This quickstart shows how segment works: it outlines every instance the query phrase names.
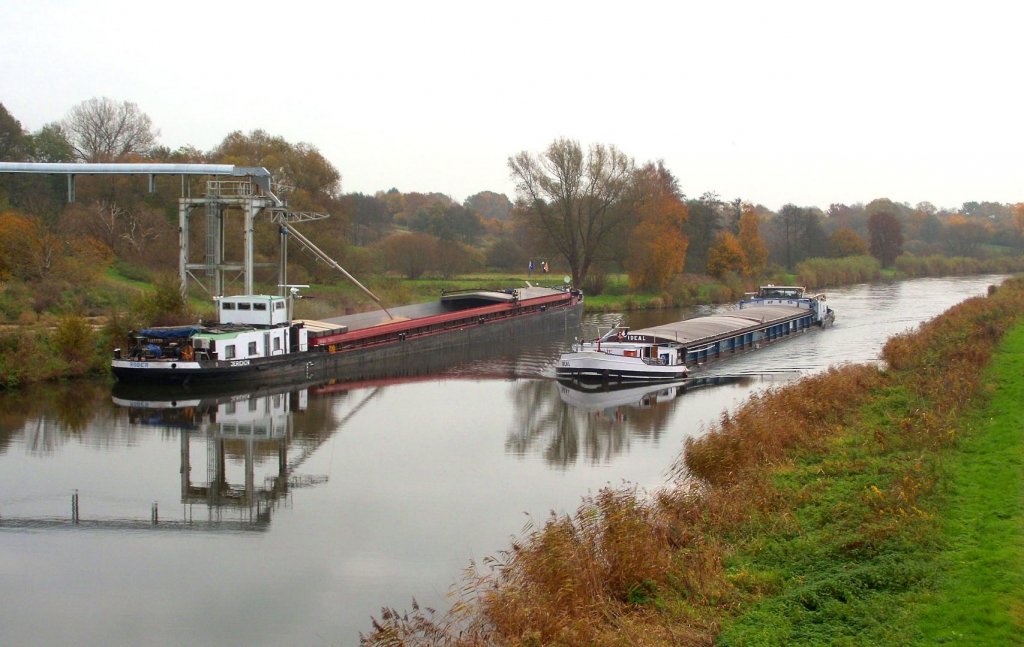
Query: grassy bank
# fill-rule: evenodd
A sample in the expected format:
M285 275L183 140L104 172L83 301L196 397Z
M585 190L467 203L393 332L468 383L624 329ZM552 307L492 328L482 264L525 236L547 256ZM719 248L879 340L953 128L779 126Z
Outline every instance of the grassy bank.
M1021 433L1024 404L1024 325L1017 324L1003 341L987 372L980 373L988 344L1005 324L993 308L984 308L971 317L951 322L941 334L932 327L933 347L899 338L886 349L888 360L902 370L891 372L826 451L798 451L792 465L774 472L772 479L787 499L803 501L789 509L793 523L791 532L762 534L755 542L738 542L729 569L755 579L772 577L778 587L728 621L718 638L719 644L1013 644L1024 639L1024 437Z
M941 550L934 565L938 576L934 589L908 612L919 631L919 644L1024 644L1024 411L1024 327L1018 327L1008 335L985 378L989 399L963 417L964 427L969 431L948 458L945 465L939 517Z
M893 338L882 351L889 369L848 365L758 395L686 447L676 486L650 496L624 488L607 490L585 501L574 514L555 517L494 558L489 570L471 572L451 613L440 617L416 608L406 615L387 609L369 640L377 644L646 645L877 644L932 644L943 641L1001 645L1021 638L1021 445L991 436L1000 428L1019 435L1022 406L1002 361L1017 357L1024 306L1024 280L1008 282L991 296L970 299L914 332ZM991 371L984 374L996 347L1013 328ZM1005 474L985 474L999 463ZM990 479L1004 484L993 490Z

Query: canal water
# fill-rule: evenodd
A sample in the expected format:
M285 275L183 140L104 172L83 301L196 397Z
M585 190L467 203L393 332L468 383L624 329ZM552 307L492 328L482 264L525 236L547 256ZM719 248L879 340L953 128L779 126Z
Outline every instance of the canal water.
M552 380L555 362L567 339L548 339L526 348L495 349L462 358L434 374L357 384L313 384L247 393L127 392L96 382L49 386L0 395L0 644L355 645L383 606L408 609L413 601L444 610L448 591L468 565L506 548L528 523L541 524L550 513L573 512L583 497L605 486L627 484L649 491L662 486L684 442L755 392L843 362L875 362L885 340L1002 281L1002 276L983 276L855 286L827 292L837 318L834 328L813 332L702 369L692 387L580 392ZM636 328L712 311L708 309L630 314L627 322ZM586 316L583 335L613 324L618 315Z

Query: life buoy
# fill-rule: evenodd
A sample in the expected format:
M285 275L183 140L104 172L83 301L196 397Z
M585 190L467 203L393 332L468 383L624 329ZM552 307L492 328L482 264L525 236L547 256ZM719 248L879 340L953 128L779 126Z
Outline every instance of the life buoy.
M192 346L185 346L181 352L181 359L185 361L192 361L194 357L194 352Z

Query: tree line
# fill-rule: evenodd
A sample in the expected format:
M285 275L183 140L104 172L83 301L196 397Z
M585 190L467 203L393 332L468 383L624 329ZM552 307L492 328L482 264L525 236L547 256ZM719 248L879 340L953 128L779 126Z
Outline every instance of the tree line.
M530 261L548 261L555 275L569 274L574 282L595 293L608 272L626 272L634 289L658 291L683 275L706 275L752 282L774 272L791 271L807 259L873 255L883 266L893 266L900 255L969 257L1018 256L1024 249L1024 204L969 202L956 209L941 209L924 201L913 206L882 198L863 204L832 204L826 210L789 204L776 211L741 199L725 200L713 192L690 198L662 160L638 162L614 146L559 139L540 152L521 151L506 160L516 190L512 197L485 189L460 203L441 193L400 192L396 187L370 195L342 192L342 174L310 143L292 143L261 130L231 132L209 152L186 146L173 150L159 144L159 133L149 117L131 102L96 97L71 108L63 119L29 133L0 103L0 161L219 163L266 167L293 209L331 213L309 232L329 254L357 273L391 273L410 278L432 275L444 277L485 269L524 272ZM35 297L41 307L111 263L155 272L175 268L179 185L168 181L147 195L137 177L80 178L76 203L66 205L62 178L4 175L0 176L0 279L55 285ZM289 275L298 282L335 282L332 271L312 257L297 254ZM266 226L256 231L257 261L276 256L276 232ZM202 227L192 233L202 243Z

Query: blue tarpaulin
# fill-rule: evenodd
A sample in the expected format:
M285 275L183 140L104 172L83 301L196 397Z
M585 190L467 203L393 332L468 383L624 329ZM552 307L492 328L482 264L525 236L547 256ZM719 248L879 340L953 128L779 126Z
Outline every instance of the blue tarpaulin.
M190 326L171 327L163 328L143 329L139 331L140 336L157 339L181 339L188 338L197 333L202 331L201 326Z

